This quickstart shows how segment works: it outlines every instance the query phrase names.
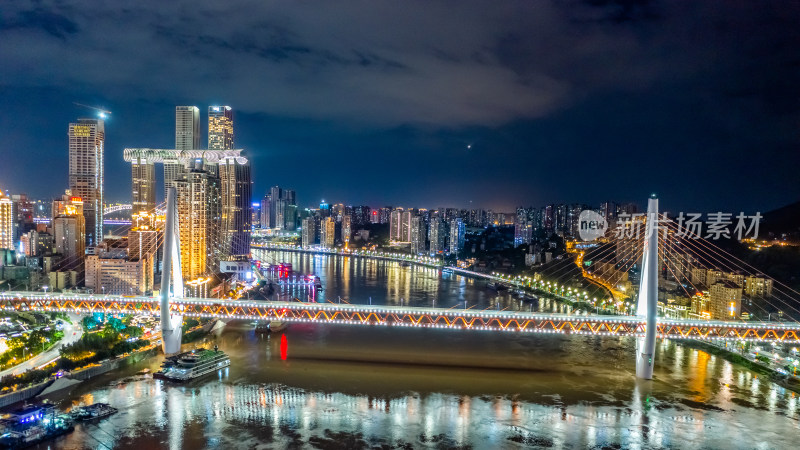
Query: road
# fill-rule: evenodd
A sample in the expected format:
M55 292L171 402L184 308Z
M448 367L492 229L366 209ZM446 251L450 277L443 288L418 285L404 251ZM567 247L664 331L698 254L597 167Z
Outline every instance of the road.
M74 324L64 323L64 337L50 349L18 365L2 371L0 371L0 378L10 374L17 375L23 373L28 370L42 365L56 358L60 355L60 349L64 346L79 340L83 333L80 316L74 314L70 314L70 319Z

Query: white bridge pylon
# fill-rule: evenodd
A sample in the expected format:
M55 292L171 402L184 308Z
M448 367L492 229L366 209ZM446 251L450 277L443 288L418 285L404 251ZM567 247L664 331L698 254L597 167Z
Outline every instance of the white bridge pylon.
M184 290L180 256L180 241L179 237L176 198L176 192L174 187L167 187L165 235L163 258L163 265L160 296L160 303L162 338L162 348L165 354L176 354L180 349L182 337L182 325L183 317L179 315L170 315L170 299L174 297L184 298Z
M658 200L654 193L648 200L646 223L646 232L644 243L641 277L637 305L636 316L646 320L644 337L637 338L636 349L636 374L638 378L649 380L653 378L655 345L657 326L658 266Z

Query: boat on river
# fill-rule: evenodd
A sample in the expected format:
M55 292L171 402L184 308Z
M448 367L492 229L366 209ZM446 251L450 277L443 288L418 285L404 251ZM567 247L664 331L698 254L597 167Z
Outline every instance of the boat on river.
M216 371L223 368L230 366L230 359L227 354L221 351L215 346L213 350L205 349L199 349L166 358L160 370L154 374L154 378L164 379L174 381L188 381Z
M81 421L85 421L98 420L114 414L118 412L118 409L113 407L106 403L97 403L87 406L74 408L70 413L70 415L74 420Z

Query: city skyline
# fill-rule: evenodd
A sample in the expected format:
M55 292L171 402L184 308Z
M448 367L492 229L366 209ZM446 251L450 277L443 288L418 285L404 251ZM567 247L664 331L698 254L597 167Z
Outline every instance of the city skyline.
M695 5L544 4L532 9L519 2L493 6L467 2L455 13L437 3L418 4L414 15L390 5L360 15L351 5L287 6L273 14L248 14L245 8L198 3L178 15L185 23L168 19L157 33L116 33L103 23L90 27L92 8L53 8L49 12L8 4L0 55L10 65L29 69L7 74L0 88L10 112L0 126L5 139L0 148L23 168L48 160L33 172L0 167L4 189L46 199L58 195L64 179L64 124L91 115L72 102L101 106L113 112L106 120L106 174L127 173L121 150L132 145L165 148L174 139L173 108L177 105L232 105L236 119L236 147L249 149L256 199L272 185L291 185L300 192L299 205L310 205L324 198L353 204L476 207L509 211L517 206L580 202L594 205L608 199L640 202L651 192L659 193L666 208L677 210L771 210L800 198L792 168L798 165L800 138L795 131L800 109L791 99L798 97L797 70L791 63L798 39L792 25L800 15L797 8L765 8L709 2ZM120 16L114 28L147 29L155 12L144 2L137 12ZM221 8L230 20L211 34L204 32L214 8ZM105 196L113 201L126 199L126 183L108 183ZM737 22L739 32L721 32L701 17L714 17L717 23ZM35 174L55 185L27 185ZM200 74L225 72L211 84ZM99 64L123 70L92 70ZM163 76L151 78L154 64Z

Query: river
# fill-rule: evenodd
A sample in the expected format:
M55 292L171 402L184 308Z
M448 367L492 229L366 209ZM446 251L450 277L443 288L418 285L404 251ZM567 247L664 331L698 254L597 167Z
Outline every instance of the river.
M655 381L643 382L635 380L633 343L631 339L572 336L548 336L498 332L295 324L284 331L289 349L284 356L280 350L280 334L257 334L250 322L232 322L217 336L208 338L231 356L232 366L217 374L182 385L152 379L143 369L158 370L160 357L87 381L69 394L51 399L64 408L83 403L108 402L121 412L98 423L77 425L75 432L49 444L49 448L68 449L97 448L147 449L158 448L493 448L795 448L800 427L797 395L747 370L712 355L665 341L657 343ZM422 267L400 267L396 262L268 251L256 257L291 262L295 270L320 276L324 289L317 300L384 303L457 307L466 300L468 307L532 308L507 293L495 294L481 282ZM306 291L283 288L283 295L309 295Z

